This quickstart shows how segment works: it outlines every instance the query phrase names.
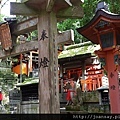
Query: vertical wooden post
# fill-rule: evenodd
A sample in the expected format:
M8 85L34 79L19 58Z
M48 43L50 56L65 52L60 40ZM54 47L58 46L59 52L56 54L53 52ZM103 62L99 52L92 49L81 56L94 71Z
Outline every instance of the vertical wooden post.
M32 51L30 51L30 54L28 64L28 76L30 76L30 71L31 73L33 69L32 64Z
M39 103L39 109L40 113L60 113L59 92L58 67L58 61L57 44L56 38L57 32L57 23L56 14L52 12L47 12L43 11L38 18L38 31L39 51Z
M29 62L30 66L29 68L29 72L32 72L32 52L30 52L30 58Z
M60 71L60 78L64 77L63 76L63 64L60 64L60 69L59 67Z
M20 83L22 83L22 59L23 55L21 53L20 55Z
M82 61L83 65L82 63L82 79L85 79L85 71L86 73L85 65L86 65L85 61Z

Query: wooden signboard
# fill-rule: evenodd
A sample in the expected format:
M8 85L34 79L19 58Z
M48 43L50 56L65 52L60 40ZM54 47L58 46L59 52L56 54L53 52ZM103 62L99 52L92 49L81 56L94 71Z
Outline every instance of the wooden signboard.
M8 23L4 23L0 25L0 42L1 40L2 49L7 50L11 49L12 47L12 43L10 30L9 25Z

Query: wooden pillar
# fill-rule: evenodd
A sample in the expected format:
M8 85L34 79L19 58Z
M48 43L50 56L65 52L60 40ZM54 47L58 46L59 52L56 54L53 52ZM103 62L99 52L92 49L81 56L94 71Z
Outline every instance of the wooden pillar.
M86 64L84 60L82 63L83 63L82 66L82 79L85 79L85 72L86 72L85 68Z
M63 64L60 64L60 75L61 87L61 94L63 95L64 90L63 87L64 86L63 81Z
M119 66L116 70L116 63L119 64L120 67L119 58L119 54L118 50L114 49L107 51L101 51L99 50L94 52L98 55L102 62L102 64L107 71L109 83L109 89L110 103L111 113L115 114L120 113L120 91L119 80L118 76L119 78L118 74L119 75L120 68ZM117 54L118 58L116 60L116 56Z
M38 18L38 26L37 24L38 32L38 37L39 45L38 50L40 51L39 56L39 103L39 109L40 113L60 113L59 92L59 88L58 71L58 62L57 43L56 39L57 31L57 23L56 14L53 12L49 12L43 11Z
M12 36L12 46L16 46L17 42L17 36L12 34L11 38Z
M20 83L22 83L22 60L23 56L24 55L20 54Z
M63 64L60 64L60 69L59 67L60 71L60 78L64 77L63 76Z
M29 63L29 72L32 72L32 52L30 52L30 56Z

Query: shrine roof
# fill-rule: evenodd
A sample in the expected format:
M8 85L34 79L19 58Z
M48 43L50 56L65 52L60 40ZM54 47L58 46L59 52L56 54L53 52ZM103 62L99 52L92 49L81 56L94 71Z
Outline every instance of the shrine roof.
M100 49L100 45L93 44L90 42L84 42L86 43L82 43L68 46L69 47L65 47L67 48L61 52L58 57L58 59L62 59L65 58L65 59L70 57L79 56L80 55L81 56L87 54L89 54L94 55L94 51Z
M98 30L97 32L96 27L98 25L100 21L104 21L110 23L110 26L111 28L114 27L120 30L120 23L119 25L120 21L120 16L119 14L115 14L110 12L103 9L98 10L95 14L95 15L91 20L91 21L82 27L78 28L77 29L78 33L79 33L85 37L89 40L96 44L99 44L98 40L96 39L97 37Z

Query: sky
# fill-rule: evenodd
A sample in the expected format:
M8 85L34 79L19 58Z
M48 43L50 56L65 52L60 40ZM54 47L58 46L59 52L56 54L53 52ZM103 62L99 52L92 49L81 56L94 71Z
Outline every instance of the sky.
M10 2L15 2L16 0L2 0L2 3L1 6L5 3L5 5L1 8L1 14L5 15L5 16L12 16L12 15L10 15ZM7 1L7 2L6 1ZM6 2L6 3L5 2Z

